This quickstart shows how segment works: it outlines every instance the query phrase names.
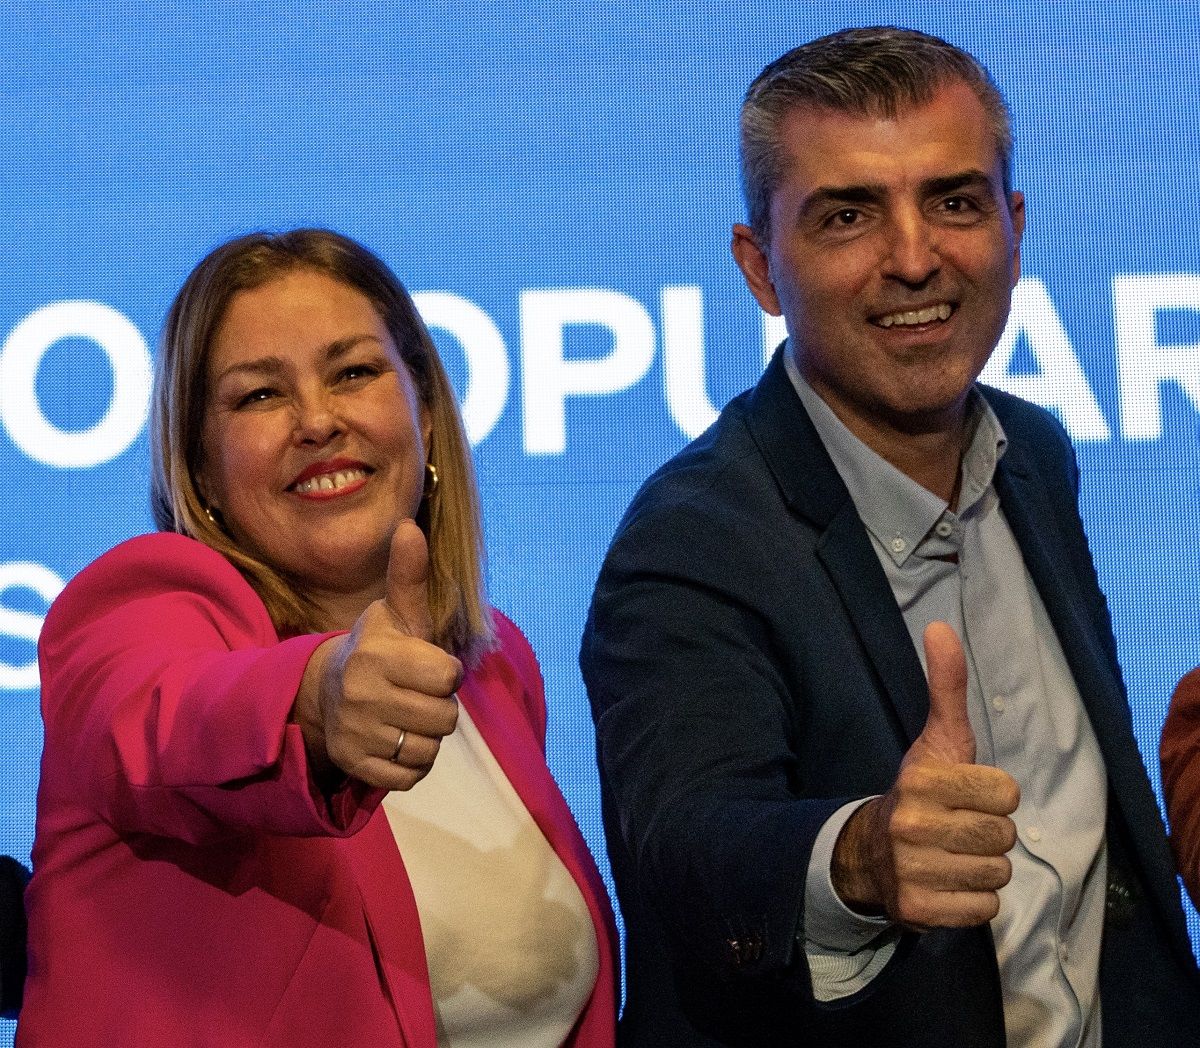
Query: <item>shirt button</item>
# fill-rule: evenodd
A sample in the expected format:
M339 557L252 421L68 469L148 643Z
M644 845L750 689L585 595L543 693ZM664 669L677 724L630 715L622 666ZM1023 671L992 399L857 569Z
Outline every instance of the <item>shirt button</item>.
M891 540L890 547L893 553L899 554L904 552L907 547L906 541L898 536Z
M935 528L935 531L937 535L943 538L948 538L953 532L953 526L950 522L943 520L938 523Z
M1027 836L1029 840L1035 843L1040 842L1042 835L1040 828L1036 826L1028 826L1026 832Z
M992 704L997 713L1003 713L1006 708L1006 703L1003 697L997 696L992 699Z
M1058 948L1058 955L1061 962L1065 964L1069 958L1069 949L1066 943L1061 943Z

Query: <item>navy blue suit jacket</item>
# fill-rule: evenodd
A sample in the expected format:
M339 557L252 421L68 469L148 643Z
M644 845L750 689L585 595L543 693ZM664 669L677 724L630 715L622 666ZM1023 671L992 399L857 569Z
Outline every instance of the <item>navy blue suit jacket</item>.
M758 385L732 402L708 431L651 477L627 511L599 577L580 656L596 725L607 841L627 933L628 991L619 1044L650 1047L742 1045L1003 1046L1005 1033L995 953L988 927L905 935L887 967L864 991L830 1005L814 1002L802 944L804 884L812 846L822 824L846 800L887 791L928 713L924 674L891 590L851 499L792 387L778 353ZM1000 392L984 389L1010 440L994 482L1004 511L1062 645L1102 749L1110 785L1108 834L1111 875L1100 978L1105 1045L1200 1046L1200 992L1160 815L1135 742L1108 615L1077 510L1078 474L1068 436L1048 412Z

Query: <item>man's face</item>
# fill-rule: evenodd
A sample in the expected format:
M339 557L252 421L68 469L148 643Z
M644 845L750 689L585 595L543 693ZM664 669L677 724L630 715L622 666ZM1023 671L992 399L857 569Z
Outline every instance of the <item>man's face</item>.
M1001 336L1019 269L1019 244L1024 222L1023 198L1003 191L1001 163L983 106L966 83L952 82L938 89L928 103L903 110L893 119L855 116L823 109L797 108L780 123L790 168L771 198L771 243L758 245L748 227L734 226L734 253L749 285L764 311L785 317L792 350L802 374L851 430L872 447L903 434L949 431L960 423L966 394Z

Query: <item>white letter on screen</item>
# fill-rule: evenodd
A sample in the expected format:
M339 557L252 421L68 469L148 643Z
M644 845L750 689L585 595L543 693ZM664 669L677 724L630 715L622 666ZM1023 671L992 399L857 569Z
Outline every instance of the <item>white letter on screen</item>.
M567 396L596 396L610 394L629 388L646 375L653 358L655 333L650 316L639 302L621 293L602 289L524 291L520 299L525 449L528 454L562 454L566 448L565 404ZM606 328L612 334L612 351L601 358L564 359L564 329L569 325L592 325Z
M1113 282L1114 317L1118 362L1120 414L1122 434L1127 440L1157 440L1162 434L1161 385L1172 381L1181 388L1196 409L1200 411L1200 343L1181 345L1160 345L1157 340L1156 314L1164 310L1187 310L1200 313L1200 275L1192 274L1116 276Z
M776 316L763 312L762 317L762 343L764 368L769 364L777 347L788 335L785 318L781 316Z
M1111 440L1111 430L1069 340L1055 307L1043 282L1036 278L1022 278L1014 290L1010 315L999 343L980 376L982 381L1056 412L1073 440L1099 442ZM1038 374L1010 374L1009 367L1023 333L1039 368Z
M8 562L0 565L0 598L11 588L24 588L35 592L49 605L63 589L64 581L47 567L32 562ZM6 607L0 604L0 636L36 643L45 617L29 612ZM33 690L38 687L38 667L35 659L18 667L0 661L0 690L16 691Z
M427 327L443 330L452 335L462 348L467 365L467 385L462 399L461 412L468 439L472 445L480 443L492 430L500 418L506 405L510 380L510 367L506 349L501 334L489 316L475 304L455 294L445 292L428 291L415 293L413 299Z
M147 418L151 385L151 362L147 344L131 320L105 304L86 301L63 301L42 307L24 318L12 331L0 351L0 418L14 443L31 458L46 465L62 468L89 468L117 458L137 438ZM36 378L40 363L51 346L65 338L84 338L95 342L109 358L113 382L111 401L103 417L92 427L79 431L63 431L47 419L37 398Z
M695 286L667 286L661 290L662 333L665 391L669 412L683 433L690 438L698 436L716 419L718 412L707 397L703 326L703 304L701 288Z

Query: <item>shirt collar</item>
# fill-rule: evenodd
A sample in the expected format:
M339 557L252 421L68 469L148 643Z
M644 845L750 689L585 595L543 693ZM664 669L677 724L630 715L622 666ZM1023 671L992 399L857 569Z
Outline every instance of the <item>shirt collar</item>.
M962 465L959 501L956 513L950 514L947 503L904 474L857 438L801 375L789 347L783 352L786 372L846 487L866 528L898 566L902 564L943 516L961 517L973 508L991 486L996 467L1007 446L1007 439L995 412L976 388L971 390L968 402L969 441Z

